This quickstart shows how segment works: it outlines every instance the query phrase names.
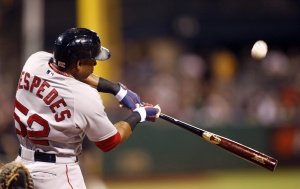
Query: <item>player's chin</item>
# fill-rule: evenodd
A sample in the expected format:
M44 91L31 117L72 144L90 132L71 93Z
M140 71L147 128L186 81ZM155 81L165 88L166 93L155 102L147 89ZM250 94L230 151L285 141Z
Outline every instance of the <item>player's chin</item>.
M87 73L82 73L77 79L77 80L82 81L88 78L91 73L92 75L92 72L85 72Z
M86 77L87 77L93 73L94 71L94 69L91 69L86 72Z

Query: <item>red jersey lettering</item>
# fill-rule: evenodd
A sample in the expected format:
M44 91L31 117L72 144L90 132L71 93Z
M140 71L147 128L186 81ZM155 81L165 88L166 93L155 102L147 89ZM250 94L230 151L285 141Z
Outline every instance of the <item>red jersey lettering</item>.
M54 99L58 96L58 91L57 93L56 89L52 89L48 95L43 99L46 104L48 105L52 103Z
M34 87L37 88L38 88L41 82L41 79L39 77L35 76L34 77L30 88L30 92L32 92Z
M49 88L50 86L50 84L45 81L44 81L39 88L36 94L39 98L43 98L43 95L42 97L41 92L44 92L45 91L45 87Z
M59 122L65 120L65 114L67 117L68 118L72 117L71 116L71 112L69 110L66 110L62 111L59 115L58 113L54 115L56 116L54 116L56 121Z
M29 88L30 84L28 79L30 79L30 74L26 72L24 78L24 84L25 82L24 87L25 90L29 90Z
M65 103L64 99L61 99L57 101L50 105L49 107L54 114L56 112L55 108L59 108L61 105L62 104L65 108L67 106L66 101Z

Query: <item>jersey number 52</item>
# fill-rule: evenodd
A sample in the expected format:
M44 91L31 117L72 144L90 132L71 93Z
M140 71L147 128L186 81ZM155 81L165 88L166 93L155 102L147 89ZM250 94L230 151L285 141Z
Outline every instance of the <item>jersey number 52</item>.
M23 123L18 115L14 111L14 117L15 121L19 123L20 128L19 130L16 126L16 133L21 136L25 138L27 136L32 143L42 145L49 145L49 141L47 140L42 140L37 138L44 138L48 137L50 132L50 128L47 120L43 119L42 117L37 114L33 114L29 116L28 115L29 110L24 106L17 100L15 100L15 109L18 109L24 116L28 117L26 123ZM32 128L33 123L36 123L40 125L43 129L38 131L30 130L27 130L26 124L27 125L29 129Z

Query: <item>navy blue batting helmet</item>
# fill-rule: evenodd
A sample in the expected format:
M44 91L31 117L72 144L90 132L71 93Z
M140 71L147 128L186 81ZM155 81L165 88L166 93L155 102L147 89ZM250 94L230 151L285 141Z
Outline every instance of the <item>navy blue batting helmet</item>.
M72 28L67 30L63 33L59 35L57 39L55 40L54 53L55 62L58 66L62 68L66 68L80 60L87 59L102 60L106 60L110 58L110 51L107 49L101 46L101 42L99 37L96 32L89 29L83 28Z

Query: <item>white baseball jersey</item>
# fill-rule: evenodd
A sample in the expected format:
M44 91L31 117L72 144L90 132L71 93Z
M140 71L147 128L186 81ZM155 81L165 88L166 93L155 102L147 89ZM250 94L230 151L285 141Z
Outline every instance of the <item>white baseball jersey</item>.
M37 52L29 58L23 67L17 89L15 103L15 110L14 114L16 130L21 145L31 150L57 154L72 155L80 155L82 148L82 142L85 135L93 142L102 141L116 134L117 130L107 117L101 98L96 89L75 79L71 76L59 71L54 67L49 64L49 60L53 57L53 54L45 52Z

